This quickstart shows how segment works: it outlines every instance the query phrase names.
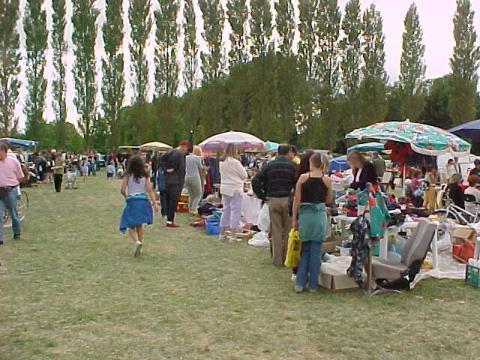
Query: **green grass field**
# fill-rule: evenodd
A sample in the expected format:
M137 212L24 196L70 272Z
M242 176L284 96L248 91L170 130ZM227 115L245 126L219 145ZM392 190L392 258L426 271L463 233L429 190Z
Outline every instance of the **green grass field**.
M188 227L188 216L179 216L180 229L166 229L160 217L146 231L144 253L140 258L133 258L130 241L116 230L122 205L118 182L108 182L102 175L80 184L80 189L57 194L47 185L27 190L30 198L30 211L19 242L8 241L0 250L0 360L37 359L360 359L423 359L480 358L480 290L467 287L460 281L428 280L420 283L412 293L404 295L386 295L368 298L359 290L333 293L323 289L317 294L294 294L289 270L278 270L271 265L268 250L249 247L245 243L223 244L199 230Z

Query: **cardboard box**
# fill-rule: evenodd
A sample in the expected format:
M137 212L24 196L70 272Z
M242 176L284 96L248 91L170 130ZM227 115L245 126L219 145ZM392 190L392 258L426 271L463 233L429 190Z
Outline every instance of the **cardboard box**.
M476 242L477 234L475 230L467 227L456 227L452 234L452 256L454 259L463 263L467 263L469 259L474 257L475 247Z
M465 240L469 241L473 244L475 244L477 235L476 231L474 229L466 227L456 227L453 232L452 235L452 243L455 244L462 244Z
M337 252L336 247L341 245L339 244L341 244L340 236L332 235L328 237L327 237L322 245L322 252L330 253L334 253Z
M336 290L353 289L358 288L358 284L354 282L354 280L347 275L346 272L349 266L351 261L351 256L345 257L333 257L332 262L326 263L322 263L321 270L319 277L319 282L320 286L332 290Z

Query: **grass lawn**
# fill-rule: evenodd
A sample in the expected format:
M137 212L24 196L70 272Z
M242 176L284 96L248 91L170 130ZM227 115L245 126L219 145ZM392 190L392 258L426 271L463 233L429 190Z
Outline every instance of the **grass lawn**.
M144 253L141 258L133 258L130 241L116 230L122 205L118 182L108 182L102 175L80 184L80 189L56 194L47 184L28 191L31 208L19 242L7 241L0 251L0 359L307 359L421 359L480 358L480 290L467 287L460 281L425 280L408 295L386 295L368 298L358 290L334 293L324 290L317 294L295 295L288 270L278 270L271 265L268 250L249 247L245 243L223 244L199 230L188 227L188 216L179 216L180 229L166 229L160 217L146 231Z

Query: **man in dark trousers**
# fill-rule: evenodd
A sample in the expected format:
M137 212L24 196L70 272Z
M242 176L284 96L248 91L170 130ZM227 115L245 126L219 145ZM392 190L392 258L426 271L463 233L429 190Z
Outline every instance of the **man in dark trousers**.
M258 198L264 200L268 203L271 223L271 232L273 256L273 264L280 267L284 266L288 237L292 222L289 210L289 198L296 183L296 175L297 169L292 160L294 156L291 145L281 144L278 149L278 155L276 159L265 165L252 181L253 190Z
M179 147L168 152L160 160L160 165L164 171L165 179L165 197L167 221L166 227L175 228L180 226L174 222L175 214L180 196L184 185L186 166L186 156L189 146L189 142L185 140L180 142Z

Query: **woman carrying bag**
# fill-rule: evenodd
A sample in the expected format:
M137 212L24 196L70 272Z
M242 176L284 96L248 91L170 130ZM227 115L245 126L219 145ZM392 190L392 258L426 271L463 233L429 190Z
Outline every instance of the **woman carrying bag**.
M318 290L318 280L321 262L321 246L326 237L328 226L327 222L326 205L332 202L333 198L332 191L332 184L330 178L324 174L324 169L328 167L328 159L320 153L314 153L310 159L310 172L300 176L296 186L293 208L293 228L299 230L299 236L302 243L302 253L298 267L295 288L296 293L300 293L306 290L308 285L310 292L314 292Z

